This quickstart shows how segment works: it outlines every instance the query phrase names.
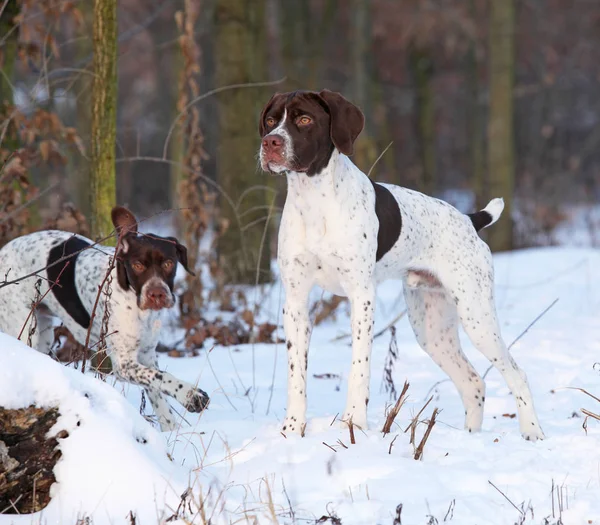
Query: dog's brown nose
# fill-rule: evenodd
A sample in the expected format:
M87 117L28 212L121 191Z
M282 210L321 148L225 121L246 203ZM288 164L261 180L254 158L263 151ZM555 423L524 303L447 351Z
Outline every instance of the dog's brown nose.
M268 135L263 138L262 143L263 148L265 151L278 153L282 150L284 142L283 138L279 135Z
M148 289L147 293L146 293L148 300L152 306L161 308L166 306L168 301L167 300L167 296L166 292L163 287L155 287Z

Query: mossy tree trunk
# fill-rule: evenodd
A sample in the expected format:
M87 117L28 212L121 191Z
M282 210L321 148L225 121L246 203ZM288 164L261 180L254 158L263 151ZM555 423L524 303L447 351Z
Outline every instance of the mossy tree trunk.
M0 68L2 72L0 75L0 116L5 113L5 105L12 106L14 98L13 87L14 78L13 77L15 62L17 57L18 45L18 31L15 27L14 19L19 13L19 8L17 0L9 0L5 6L0 18L0 37L5 39L2 47L0 47ZM16 136L10 136L7 134L4 139L4 143L0 144L0 148L6 149L10 151L15 151L18 147L18 140Z
M489 48L490 56L490 102L488 132L488 164L490 197L504 197L505 209L502 219L489 231L488 241L492 250L499 251L510 250L513 246L513 228L512 215L515 172L514 145L514 101L513 97L515 58L515 5L514 0L491 1L490 8Z
M254 283L258 274L259 283L270 280L270 230L268 222L269 212L275 194L266 187L271 184L269 177L256 168L256 154L260 143L257 131L260 108L267 101L270 91L248 87L226 90L219 95L219 144L217 152L218 181L229 199L221 198L222 215L229 222L229 228L219 241L219 255L226 275L231 282L242 283ZM264 14L265 0L218 0L216 6L216 85L223 86L264 81L267 77L265 57L266 40Z
M433 74L433 61L429 50L412 46L410 53L410 62L413 78L416 100L416 126L421 163L422 175L419 187L422 192L431 196L437 189L435 138L435 113L434 96L432 84Z
M116 199L115 162L117 85L117 0L94 0L93 40L94 44L92 102L91 159L90 187L91 229L93 238L101 238L110 234L113 229L110 213Z

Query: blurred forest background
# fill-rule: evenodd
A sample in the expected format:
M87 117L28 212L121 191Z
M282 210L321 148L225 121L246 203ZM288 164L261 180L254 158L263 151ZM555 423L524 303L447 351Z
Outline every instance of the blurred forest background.
M196 267L205 266L218 284L269 281L278 221L285 196L285 179L265 175L257 168L258 118L261 108L274 91L326 88L339 91L363 109L367 125L358 142L354 162L374 179L407 186L447 200L467 212L497 196L505 197L508 212L486 235L494 250L569 242L596 244L600 185L600 3L596 0L113 0L0 0L0 246L15 236L40 228L57 227L99 238L110 233L105 225L111 205L125 204L155 227L174 231L188 245ZM196 308L202 282L190 280L189 308Z

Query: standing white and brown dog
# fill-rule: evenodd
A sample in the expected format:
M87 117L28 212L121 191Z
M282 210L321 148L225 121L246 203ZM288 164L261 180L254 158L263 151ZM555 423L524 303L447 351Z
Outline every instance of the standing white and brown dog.
M489 247L477 236L477 231L495 222L503 211L502 199L493 199L484 210L466 216L447 203L398 186L374 183L349 160L354 144L364 125L363 113L338 93L325 90L320 92L302 91L273 95L261 114L259 128L261 138L260 159L263 170L273 173L287 173L288 192L280 227L278 260L285 291L284 323L288 352L288 403L283 430L303 433L306 422L306 371L311 328L308 311L308 294L315 284L335 294L349 297L351 303L352 361L344 419L366 429L376 284L390 278L402 278L409 318L419 344L455 383L466 410L465 428L472 432L481 430L486 385L461 350L458 331L459 320L472 342L501 373L516 399L521 433L529 441L543 438L525 373L515 363L502 339L493 297L493 265Z

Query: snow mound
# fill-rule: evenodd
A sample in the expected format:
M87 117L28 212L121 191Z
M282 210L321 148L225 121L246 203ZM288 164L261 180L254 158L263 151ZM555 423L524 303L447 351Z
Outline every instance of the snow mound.
M66 430L70 436L58 441L62 455L54 470L57 482L52 486L50 504L32 519L32 515L12 516L0 516L0 523L14 524L51 523L73 524L87 517L96 525L107 523L125 523L131 511L139 523L158 523L162 518L171 516L187 486L187 473L169 460L164 439L115 388L81 372L61 365L10 336L0 333L0 406L11 409L24 408L31 405L42 407L58 407L60 416L50 435Z

